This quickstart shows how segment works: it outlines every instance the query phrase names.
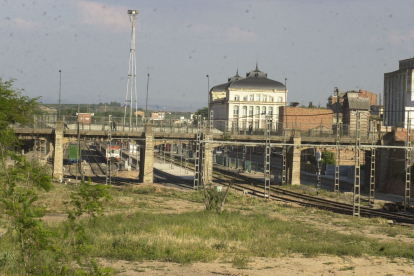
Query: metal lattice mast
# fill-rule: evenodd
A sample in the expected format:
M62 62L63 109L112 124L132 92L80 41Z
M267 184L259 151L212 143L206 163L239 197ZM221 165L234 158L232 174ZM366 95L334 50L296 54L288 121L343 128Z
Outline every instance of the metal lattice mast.
M200 184L199 182L200 180L200 146L201 134L200 121L201 117L199 114L197 117L197 123L196 142L196 153L195 160L194 165L195 163L194 174L194 183L193 188L197 191Z
M243 169L246 170L246 152L247 150L245 145L243 145Z
M287 161L287 150L286 141L286 137L284 136L283 144L282 157L282 170L281 183L282 185L286 185L286 181Z
M136 124L137 126L137 102L136 79L136 61L135 38L135 25L137 21L138 10L128 10L128 14L130 18L132 25L131 44L130 51L129 66L127 86L125 106L124 119L124 127L125 125L127 110L127 106L129 102L130 107L129 124L129 129L131 132L132 120L132 110L133 102L135 102L135 106ZM135 101L133 98L135 95Z
M360 152L361 150L360 145L361 147L360 140L360 114L357 110L356 115L356 128L355 155L355 162L354 183L354 187L353 208L353 216L360 216Z
M409 111L408 110L407 123L407 138L406 147L407 145L406 152L406 174L405 195L405 199L404 210L405 212L410 205L410 196L411 168L411 123Z
M375 138L375 129L376 127L374 122L374 124L372 136L372 145L373 147L371 147L371 160L370 179L370 188L369 201L370 205L373 205L375 200L375 169L376 163L375 165L376 159L376 148L374 147L375 143L376 139Z
M170 149L170 168L172 169L174 168L173 163L174 159L173 152L174 144L171 144Z
M205 171L209 168L206 168L205 160L206 144L206 137L205 126L204 124L203 131L201 134L201 139L200 143L201 149L201 157L200 164L201 162L200 171L201 178L202 180L200 184L204 187L208 182L208 173Z
M339 139L340 141L339 128L339 124L337 120L336 139L336 147L335 166L335 179L334 192L337 193L337 194L339 198L340 190L339 184L340 168L340 144Z
M265 159L265 166L264 170L265 182L264 193L265 197L269 197L270 195L270 161L271 151L270 138L271 120L267 114L266 117L266 145L265 152L266 150Z
M189 150L189 144L187 144L186 147L185 160L184 164L185 168L185 173L188 174L188 166Z

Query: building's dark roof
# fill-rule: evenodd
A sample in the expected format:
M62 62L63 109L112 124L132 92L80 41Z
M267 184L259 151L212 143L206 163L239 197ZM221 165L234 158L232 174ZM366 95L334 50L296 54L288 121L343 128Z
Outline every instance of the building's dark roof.
M246 78L231 83L229 87L235 89L249 89L270 90L285 90L285 85L281 83L267 78L267 74L263 72L260 71L256 65L256 69L246 74Z
M211 92L224 92L230 87L234 89L248 89L271 90L285 90L285 85L281 83L267 78L267 74L259 70L256 65L256 69L246 74L246 78L239 76L238 71L234 77L228 78L228 83L221 84L216 86L212 87Z
M212 87L210 91L213 92L225 92L230 83L226 83L218 85L217 85L213 87Z
M228 82L231 82L243 79L243 77L239 76L238 71L237 69L236 75L230 78L228 78Z
M369 99L367 98L348 98L348 108L351 110L370 110L370 106Z

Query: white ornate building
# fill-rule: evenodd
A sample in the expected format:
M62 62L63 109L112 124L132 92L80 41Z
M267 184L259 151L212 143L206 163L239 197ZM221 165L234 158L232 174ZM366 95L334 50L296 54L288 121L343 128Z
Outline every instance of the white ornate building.
M266 114L270 115L273 123L273 127L275 127L279 117L279 107L286 105L287 100L287 90L285 85L279 82L267 78L267 74L259 70L256 65L256 69L246 74L246 79L237 74L233 77L229 78L227 83L222 84L212 87L209 93L209 109L213 111L214 121L216 125L220 120L227 121L228 128L234 128L245 129L252 125L253 129L265 128L265 122Z

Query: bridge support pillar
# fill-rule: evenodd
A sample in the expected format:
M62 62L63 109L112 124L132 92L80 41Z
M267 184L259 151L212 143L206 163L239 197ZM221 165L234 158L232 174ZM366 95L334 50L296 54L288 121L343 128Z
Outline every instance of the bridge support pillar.
M63 131L63 123L62 121L58 121L59 122L56 122L55 130L55 134L54 155L53 176L54 177L59 179L63 178L63 140L64 136Z
M299 137L294 137L293 140L293 145L289 155L289 168L289 183L292 185L300 185L300 167L301 149L299 145L301 144L301 138Z
M144 129L143 138L145 138L143 144L140 148L140 160L139 169L140 167L139 176L139 182L146 184L153 184L153 177L154 155L154 142L152 128L152 124L145 124Z

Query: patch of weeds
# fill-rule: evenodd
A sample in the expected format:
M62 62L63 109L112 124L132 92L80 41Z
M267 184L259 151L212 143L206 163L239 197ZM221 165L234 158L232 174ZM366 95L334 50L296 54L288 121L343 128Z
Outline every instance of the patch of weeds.
M133 269L133 271L138 272L145 272L145 270L143 269Z
M322 264L326 265L331 265L335 263L332 262L329 262L325 263Z
M235 256L233 260L233 267L235 267L239 269L247 269L248 267L249 258L245 256L241 255L242 256L236 255Z
M212 248L218 251L221 251L227 249L228 247L227 243L224 241L222 241L220 242L213 245L212 244Z
M156 187L154 186L138 186L134 188L132 192L138 194L146 194L146 195L150 194L154 194L156 191Z
M149 204L146 202L140 201L142 202L140 202L136 205L140 208L143 208L148 207Z
M354 270L355 268L355 266L349 266L345 267L338 269L341 271L345 271Z
M414 238L414 233L410 232L409 232L405 234L406 236L406 237L410 238Z

